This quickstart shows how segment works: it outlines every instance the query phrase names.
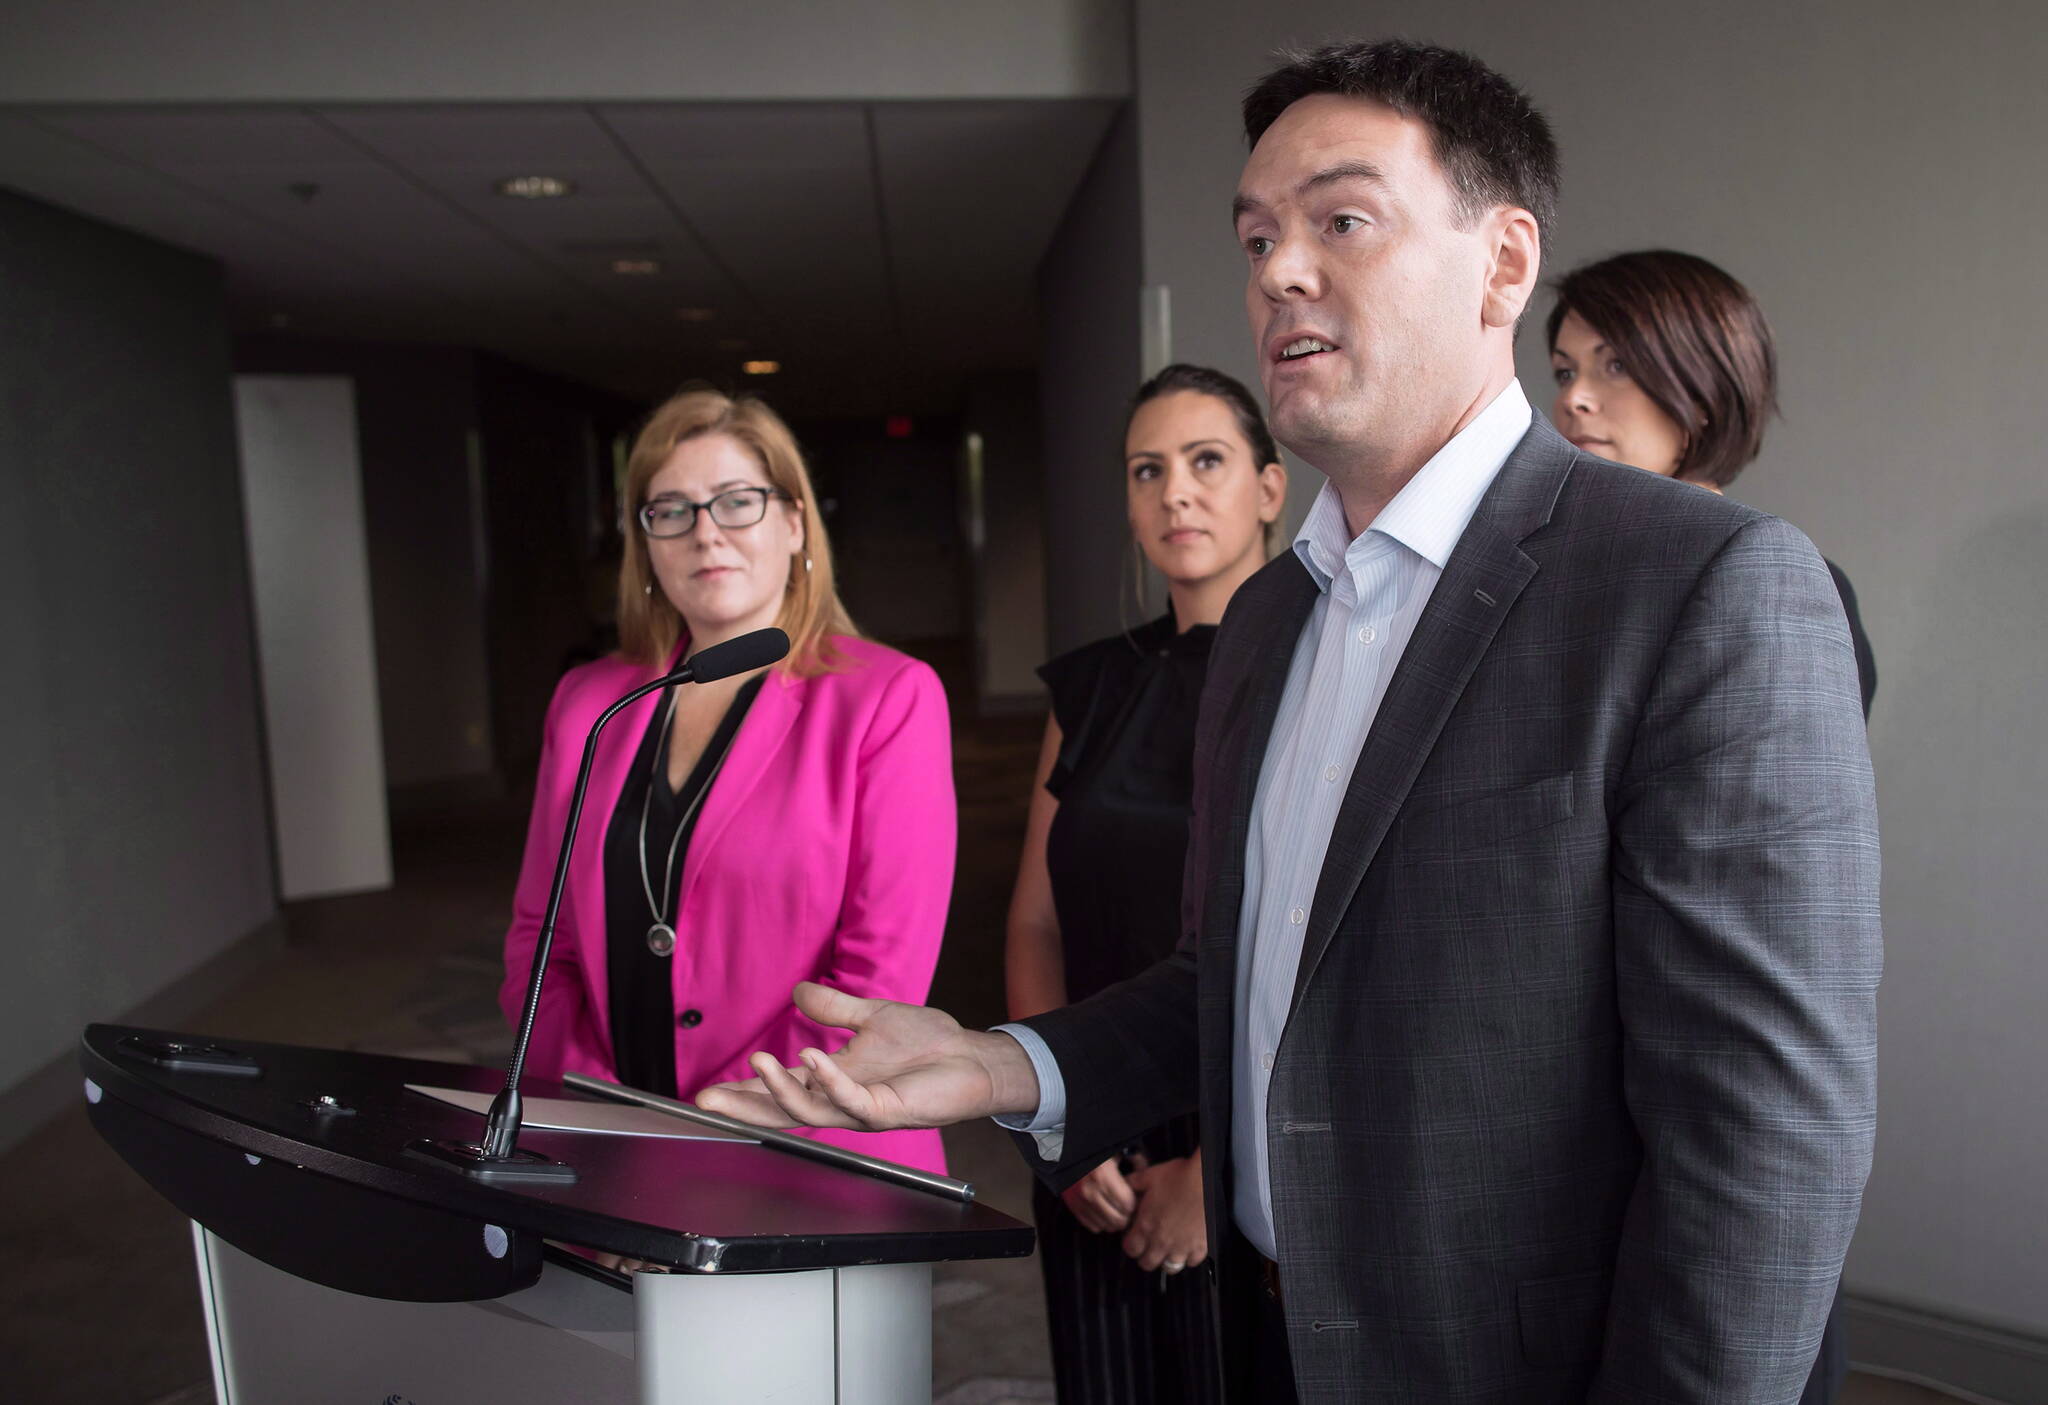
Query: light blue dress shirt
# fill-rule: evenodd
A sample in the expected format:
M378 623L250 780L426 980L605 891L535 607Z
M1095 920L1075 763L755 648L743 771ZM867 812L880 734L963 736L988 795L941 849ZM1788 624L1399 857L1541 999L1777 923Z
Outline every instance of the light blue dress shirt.
M1267 1258L1277 1258L1266 1150L1266 1113L1270 1075L1284 1034L1313 896L1353 768L1389 683L1436 583L1483 496L1533 419L1520 383L1511 381L1480 414L1425 464L1355 540L1333 486L1324 485L1292 545L1319 589L1295 649L1257 785L1245 857L1245 883L1239 922L1232 1113L1233 1216L1240 1230ZM1062 1148L1066 1098L1063 1079L1043 1039L1022 1025L999 1025L1024 1046L1037 1076L1042 1101L1033 1117L997 1120L1033 1134L1043 1156L1056 1160Z

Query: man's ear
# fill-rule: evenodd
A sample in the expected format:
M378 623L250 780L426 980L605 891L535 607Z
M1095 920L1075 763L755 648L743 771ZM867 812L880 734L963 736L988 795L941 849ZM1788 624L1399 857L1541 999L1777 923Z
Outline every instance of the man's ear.
M1288 477L1285 465L1277 460L1262 467L1259 474L1259 494L1260 520L1267 523L1276 522L1284 510Z
M1540 274L1540 236L1535 218L1529 211L1507 205L1496 209L1488 225L1493 238L1482 310L1482 320L1487 327L1512 328L1532 301Z

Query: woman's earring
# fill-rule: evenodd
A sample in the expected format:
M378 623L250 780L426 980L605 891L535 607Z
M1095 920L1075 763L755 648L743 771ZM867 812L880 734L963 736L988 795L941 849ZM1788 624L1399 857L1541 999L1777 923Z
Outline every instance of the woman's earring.
M813 570L813 562L810 555L806 553L803 559L804 569L807 575Z
M651 583L650 583L643 586L643 593L650 597L653 593L653 588Z
M1146 562L1134 536L1126 536L1126 548L1131 564L1132 595L1141 616L1149 614L1149 602L1145 568Z

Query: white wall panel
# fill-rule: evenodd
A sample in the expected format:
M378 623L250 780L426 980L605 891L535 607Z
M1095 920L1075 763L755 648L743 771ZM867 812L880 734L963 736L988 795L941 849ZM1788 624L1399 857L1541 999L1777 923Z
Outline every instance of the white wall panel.
M390 886L391 866L353 387L346 377L240 376L235 390L281 894L288 899Z

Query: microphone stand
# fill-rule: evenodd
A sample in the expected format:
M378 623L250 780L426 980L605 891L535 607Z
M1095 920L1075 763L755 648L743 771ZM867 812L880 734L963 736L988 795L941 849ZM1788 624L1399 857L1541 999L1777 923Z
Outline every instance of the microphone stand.
M709 682L772 663L786 654L790 642L779 628L756 631L702 651L697 658L619 698L601 713L586 739L547 906L536 942L524 1007L504 1084L492 1102L481 1141L422 1139L409 1144L408 1151L458 1168L473 1179L488 1182L575 1182L577 1173L570 1165L516 1146L524 1112L519 1086L537 1013L578 826L600 733L617 712L653 691L693 681Z

